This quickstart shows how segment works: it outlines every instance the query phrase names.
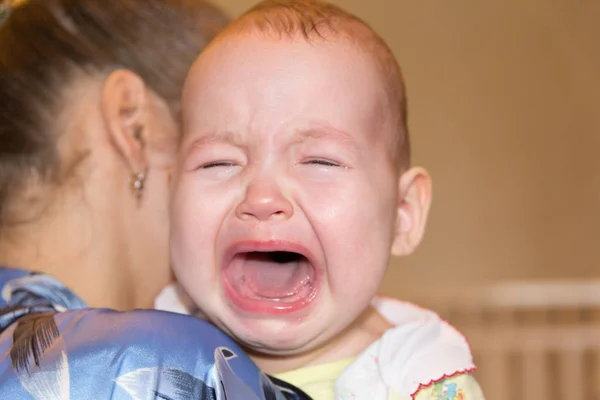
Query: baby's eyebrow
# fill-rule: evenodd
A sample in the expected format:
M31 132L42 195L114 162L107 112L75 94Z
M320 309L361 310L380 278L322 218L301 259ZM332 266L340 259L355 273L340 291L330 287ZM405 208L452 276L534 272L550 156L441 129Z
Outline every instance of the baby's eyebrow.
M187 145L188 152L194 150L192 149L198 148L210 143L224 143L231 144L238 147L245 147L245 142L242 137L239 133L232 131L213 131L201 135L192 141Z
M354 150L358 150L359 146L354 137L345 131L338 129L326 124L317 124L308 128L296 130L288 144L299 144L311 139L322 140L328 140L348 145ZM231 131L214 131L201 134L184 147L187 154L199 148L211 143L226 143L241 148L246 148L247 144L243 136L239 132Z
M354 137L345 131L323 124L318 125L307 129L302 129L297 131L293 142L302 142L308 139L326 139L352 145L354 147L359 147Z

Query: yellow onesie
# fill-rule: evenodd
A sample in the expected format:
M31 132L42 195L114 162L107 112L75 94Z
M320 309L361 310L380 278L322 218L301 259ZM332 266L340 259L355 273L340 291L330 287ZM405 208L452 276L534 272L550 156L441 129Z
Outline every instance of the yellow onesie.
M304 368L277 375L276 377L302 389L312 398L316 400L335 400L335 382L347 366L351 364L354 357L329 363ZM484 396L474 377L470 373L465 373L443 379L422 387L409 397L401 397L390 390L386 400L483 400ZM357 398L348 393L341 393L339 398L344 399ZM376 399L365 399L369 400L378 400Z

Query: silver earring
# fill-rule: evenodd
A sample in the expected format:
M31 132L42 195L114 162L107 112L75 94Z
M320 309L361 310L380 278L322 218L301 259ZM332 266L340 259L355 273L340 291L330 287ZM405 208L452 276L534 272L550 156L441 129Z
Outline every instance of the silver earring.
M137 198L139 199L142 197L146 175L145 172L139 172L141 173L134 174L132 178L132 189ZM134 138L139 142L141 147L144 148L144 143L142 134L144 129L141 127L137 127L134 132Z
M144 172L139 172L141 173L134 174L132 180L132 184L131 184L133 192L138 199L142 197L146 175Z

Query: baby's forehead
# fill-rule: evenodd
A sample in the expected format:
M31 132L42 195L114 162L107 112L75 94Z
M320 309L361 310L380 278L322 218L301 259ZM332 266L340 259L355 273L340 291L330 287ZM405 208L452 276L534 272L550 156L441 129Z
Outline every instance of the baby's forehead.
M282 122L296 112L305 113L305 120L316 120L327 123L343 131L354 129L370 133L363 144L384 140L388 151L399 141L397 128L398 112L393 108L382 71L372 57L359 46L345 39L309 42L301 38L282 38L262 35L228 34L215 42L201 55L191 71L184 89L183 113L184 119L184 136L201 131L220 130L226 127L236 130L245 130L250 122L249 114L260 120L267 120L265 129L269 130L278 120ZM276 109L278 113L268 113L272 109Z
M319 44L350 44L350 48L360 51L349 52L355 57L347 57L346 69L362 58L368 60L377 71L377 81L371 81L372 87L382 87L385 92L385 105L382 109L382 115L389 117L383 119L393 125L393 146L398 148L398 158L405 168L409 164L410 152L406 122L406 106L404 82L397 62L391 50L382 38L367 24L359 18L332 4L316 2L293 2L289 4L281 2L263 2L230 24L212 43L205 54L227 42L236 34L242 37L261 37L265 39L285 41L289 44L299 40L312 45ZM358 80L364 80L363 76Z
M229 84L233 75L237 78L244 75L248 81L252 81L257 66L269 68L271 64L280 65L280 70L271 69L273 80L286 79L290 80L296 78L291 71L293 66L296 73L303 65L309 65L315 75L322 74L323 70L328 68L337 70L328 76L330 82L334 83L349 76L346 72L360 71L360 76L348 84L356 87L366 81L376 90L387 90L389 74L381 68L379 61L369 51L344 37L308 40L302 37L276 37L259 32L251 34L235 31L221 36L215 41L198 57L189 74L184 89L185 94L202 94L201 90L209 84L225 87ZM265 90L272 85L270 81L265 83Z
M324 96L341 104L356 102L362 107L367 103L380 102L386 91L385 84L376 65L366 53L347 41L326 41L310 43L300 38L277 38L260 36L234 35L230 34L216 42L200 56L192 68L184 87L184 113L191 107L199 106L198 101L209 107L226 96L233 97L226 100L233 102L243 100L257 104L264 102L276 91L279 96L290 103L302 103L302 97L313 96L317 102ZM342 97L335 98L336 92Z

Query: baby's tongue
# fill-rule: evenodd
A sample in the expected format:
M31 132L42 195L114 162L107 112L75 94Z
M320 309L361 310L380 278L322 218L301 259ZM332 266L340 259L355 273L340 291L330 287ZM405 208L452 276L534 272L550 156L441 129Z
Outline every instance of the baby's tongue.
M241 273L238 290L246 297L276 300L290 300L302 290L310 281L310 267L306 259L302 257L297 257L291 258L287 261L275 261L271 256L266 253L249 253L241 260L239 273Z

